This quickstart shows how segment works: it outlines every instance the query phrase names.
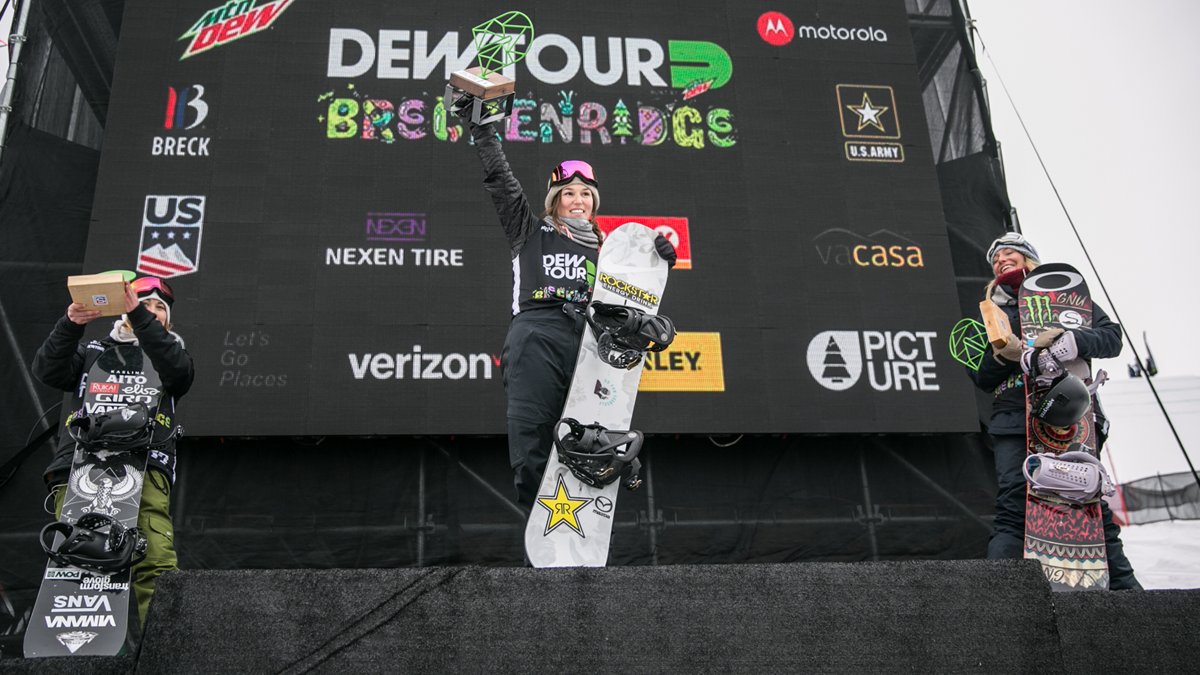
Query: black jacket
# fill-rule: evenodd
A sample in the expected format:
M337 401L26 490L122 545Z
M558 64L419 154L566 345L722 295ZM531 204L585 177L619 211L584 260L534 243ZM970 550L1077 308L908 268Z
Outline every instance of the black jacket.
M175 404L190 388L194 378L193 360L176 336L167 331L150 311L140 305L127 315L139 344L160 377L165 395L160 400L155 438L165 438L179 422L175 414ZM43 384L72 393L71 411L77 411L84 405L81 382L103 350L120 343L109 337L80 344L86 328L62 316L33 358L32 372ZM65 481L72 462L74 442L64 429L60 432L54 457L43 475L47 485L52 486ZM175 464L175 443L171 441L150 454L148 464L160 469L173 480Z
M513 174L492 125L472 126L472 134L485 173L484 186L490 195L509 244L513 265L513 315L532 309L561 307L565 303L586 304L590 298L598 256L597 250L572 240L535 214L519 183Z
M977 386L984 391L996 393L989 430L993 434L1025 434L1025 401L1021 365L994 356L992 348L989 344L978 371L967 371ZM1092 310L1092 325L1090 329L1072 329L1081 357L1090 363L1093 358L1114 358L1120 354L1123 344L1120 325L1112 321L1101 307L1093 301ZM1015 332L1019 332L1019 309L1016 299L1002 306Z

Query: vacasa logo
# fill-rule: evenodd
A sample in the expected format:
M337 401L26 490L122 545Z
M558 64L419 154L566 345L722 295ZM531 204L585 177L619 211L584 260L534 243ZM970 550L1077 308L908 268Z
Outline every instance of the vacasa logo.
M204 98L206 88L199 83L178 88L171 86L167 88L166 108L163 129L176 135L153 136L151 152L152 156L209 156L210 137L187 134L192 130L201 126L208 117L209 107Z
M811 339L806 352L808 368L814 379L826 388L835 391L848 390L860 381L864 373L871 388L877 391L939 391L932 345L938 334L933 331L824 331Z
M352 376L358 381L369 377L378 380L464 380L493 379L493 366L498 366L499 359L487 353L466 354L426 352L421 345L414 345L409 353L349 353L348 358Z
M207 11L178 39L182 40L191 39L180 60L185 59L269 28L291 4L293 0L275 0L256 7L257 0L231 0Z
M867 235L862 235L843 228L830 228L814 237L813 242L818 262L823 265L855 269L859 268L910 269L925 267L922 247L913 240L885 229L877 230Z

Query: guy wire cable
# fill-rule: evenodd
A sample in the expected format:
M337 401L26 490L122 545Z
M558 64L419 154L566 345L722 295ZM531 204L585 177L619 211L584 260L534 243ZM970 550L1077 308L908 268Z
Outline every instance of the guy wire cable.
M1145 370L1143 361L1125 324L1121 319L1116 306L1110 295L1055 183L1001 75L976 25L972 21L970 26L978 39L1024 132L1064 214L1097 280L1115 319L1121 326L1122 331L1139 367ZM1192 462L1170 416L1163 403L1151 378L1147 376L1146 380L1161 411L1180 449L1197 484L1200 485L1200 476Z

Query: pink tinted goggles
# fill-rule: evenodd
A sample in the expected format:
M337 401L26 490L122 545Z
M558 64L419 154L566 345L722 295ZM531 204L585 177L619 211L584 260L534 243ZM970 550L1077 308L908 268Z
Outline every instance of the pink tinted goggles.
M556 166L552 172L547 189L567 184L577 177L587 184L598 188L598 183L595 177L593 168L588 163L577 160L567 160Z

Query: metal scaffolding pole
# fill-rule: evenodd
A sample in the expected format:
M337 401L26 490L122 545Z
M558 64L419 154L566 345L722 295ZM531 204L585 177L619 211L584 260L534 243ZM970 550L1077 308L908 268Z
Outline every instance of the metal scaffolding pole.
M19 63L24 44L26 40L25 30L27 25L28 16L32 0L22 0L17 21L14 27L14 31L10 38L12 45L11 57L3 90L0 94L0 160L2 160L6 137L9 118L12 111L12 106Z

